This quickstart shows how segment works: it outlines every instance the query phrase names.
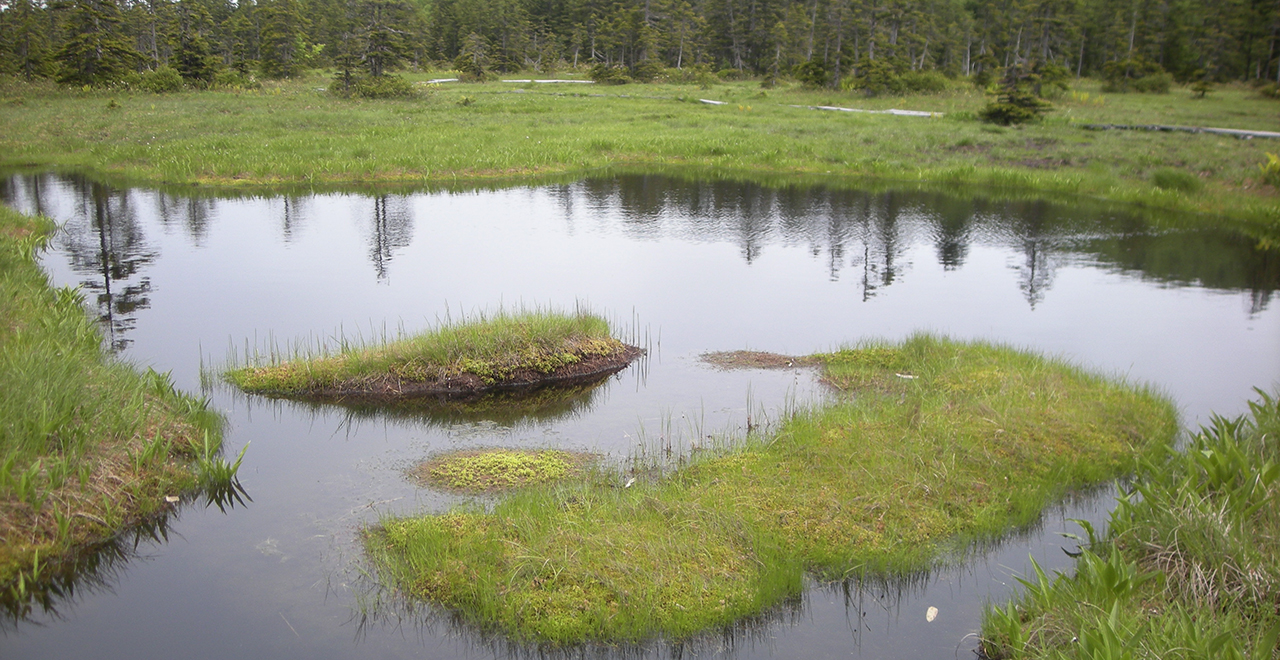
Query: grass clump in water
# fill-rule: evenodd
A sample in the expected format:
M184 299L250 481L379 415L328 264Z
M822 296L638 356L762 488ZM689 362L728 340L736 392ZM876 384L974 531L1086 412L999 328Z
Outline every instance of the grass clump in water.
M410 473L423 484L468 493L487 493L558 481L579 474L588 456L557 450L527 450L493 449L493 450L453 452L433 458L415 467Z
M529 642L567 644L589 641L638 641L659 636L679 639L763 613L800 593L806 573L824 579L927 570L979 541L994 538L1035 520L1044 507L1067 492L1129 472L1139 457L1168 447L1178 427L1171 403L1152 392L1088 374L1070 366L1001 347L917 336L900 345L870 345L815 357L829 383L850 395L839 402L792 417L772 436L752 436L734 450L704 458L656 480L620 489L616 479L589 478L515 492L491 509L462 508L443 515L390 518L366 532L366 546L381 579L410 598L436 602L479 627Z
M77 551L100 545L126 528L171 508L181 494L198 489L237 492L233 468L220 458L222 419L204 401L177 391L166 374L140 370L106 355L98 327L86 313L77 290L52 288L34 260L55 228L47 219L27 217L0 205L0 335L0 599L11 612L23 613L42 576L50 574L52 566L70 560Z
M1217 417L1197 434L1186 449L1145 463L1131 491L1122 497L1101 537L1085 522L1086 537L1074 574L1049 577L1036 565L1034 576L1022 580L1023 594L1005 606L989 608L983 619L983 652L990 658L1223 658L1271 660L1280 640L1280 435L1280 400L1259 391L1260 399L1250 403L1250 415L1232 419ZM1103 655L1107 649L1124 650L1124 655Z
M621 360L624 367L638 351L611 336L608 322L598 316L580 311L573 314L539 310L521 310L445 323L434 330L376 345L346 345L336 352L283 361L274 356L268 364L233 368L224 373L227 380L245 391L290 396L360 394L383 395L392 398L401 393L442 390L476 391L497 385L535 382L552 373L596 360Z

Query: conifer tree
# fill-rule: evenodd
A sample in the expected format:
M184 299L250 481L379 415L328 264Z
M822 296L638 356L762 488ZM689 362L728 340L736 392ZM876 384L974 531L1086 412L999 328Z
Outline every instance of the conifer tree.
M260 63L264 74L273 78L295 77L305 69L310 55L310 46L304 37L309 22L302 12L302 6L299 0L270 0L258 6L262 21L260 51Z
M70 0L59 6L68 14L65 22L67 35L56 57L60 67L57 79L66 84L101 86L115 82L127 73L136 69L141 57L124 34L119 7L114 0Z

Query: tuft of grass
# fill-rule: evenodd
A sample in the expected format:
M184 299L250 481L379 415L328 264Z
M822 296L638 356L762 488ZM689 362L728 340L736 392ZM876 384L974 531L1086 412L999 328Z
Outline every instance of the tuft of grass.
M1150 179L1153 185L1159 189L1175 191L1190 194L1200 192L1204 186L1203 181L1194 174L1183 169L1166 167L1153 170Z
M1110 517L1108 530L1100 536L1084 522L1086 534L1074 574L1059 574L1051 580L1038 570L1036 581L1022 580L1025 592L1005 606L989 609L983 620L983 648L989 658L1221 658L1271 660L1280 638L1280 478L1280 399L1258 390L1259 400L1250 403L1250 415L1231 419L1216 417L1193 437L1185 450L1145 461L1136 481ZM1106 655L1122 648L1127 655Z
M488 493L548 483L579 475L584 464L590 459L590 455L576 454L559 450L527 450L493 449L489 450L466 450L437 456L413 468L410 472L418 481L427 485L467 493Z
M101 545L125 529L171 510L173 498L207 485L234 483L235 467L202 479L203 465L226 465L216 455L220 444L222 420L204 401L176 390L167 374L139 370L106 354L98 327L85 311L79 291L52 288L34 260L54 229L46 219L25 217L4 206L0 210L0 334L0 598L24 602L59 565L75 561L77 552Z
M505 310L458 320L448 320L432 330L378 344L365 345L343 342L338 351L284 360L276 353L254 365L229 368L223 378L245 391L285 395L301 395L329 390L360 392L398 391L405 383L444 383L470 375L486 385L508 381L521 374L546 374L590 359L616 357L626 352L628 346L611 336L608 322L600 317L580 310L572 315L556 311L523 309L511 312Z
M620 478L601 474L516 492L487 510L466 506L445 514L389 518L365 531L366 549L381 581L409 598L439 604L481 629L503 633L523 642L560 645L589 641L630 642L661 636L679 639L763 613L799 595L807 574L826 580L927 570L982 542L1034 521L1044 507L1067 492L1124 474L1170 444L1178 426L1171 402L1149 390L1088 374L1063 363L988 344L958 343L922 334L898 345L869 344L814 357L828 382L848 395L837 403L792 415L774 433L752 435L731 448L695 455L681 468L623 489Z

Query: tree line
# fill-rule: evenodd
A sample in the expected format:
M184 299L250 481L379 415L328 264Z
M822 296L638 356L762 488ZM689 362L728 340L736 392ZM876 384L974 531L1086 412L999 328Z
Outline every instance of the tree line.
M181 83L200 86L255 76L290 77L317 66L337 69L339 84L354 85L401 68L443 64L469 75L532 69L549 73L562 68L591 66L645 80L671 70L735 76L795 76L813 84L837 87L866 76L932 73L950 76L991 76L1012 66L1052 66L1055 71L1125 80L1164 76L1181 81L1280 80L1280 0L0 0L0 73L80 85L105 85L162 68Z

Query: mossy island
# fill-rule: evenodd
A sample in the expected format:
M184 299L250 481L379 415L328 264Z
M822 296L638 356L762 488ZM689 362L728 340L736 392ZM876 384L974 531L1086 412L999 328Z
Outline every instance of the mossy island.
M1067 494L1132 472L1139 461L1167 451L1179 427L1173 404L1158 393L1017 350L921 335L899 344L871 344L807 358L840 393L837 400L794 415L772 433L750 435L728 450L694 455L683 468L624 487L598 474L515 490L489 508L467 504L448 512L386 518L365 531L366 546L380 582L405 598L442 607L481 630L540 646L680 640L759 616L801 594L807 577L823 580L911 575L942 565L1039 518L1044 509Z
M410 469L409 475L421 485L466 494L494 494L525 487L550 483L580 476L584 468L597 456L593 454L551 449L486 449L454 451L431 457Z
M392 404L413 399L467 400L499 392L529 392L546 387L573 387L600 381L628 366L645 351L612 336L608 322L598 315L582 311L567 313L550 310L519 310L444 322L434 329L375 345L345 345L338 351L285 360L273 355L266 363L235 367L224 372L224 378L245 392L290 399L368 405Z

